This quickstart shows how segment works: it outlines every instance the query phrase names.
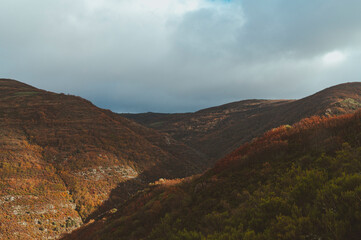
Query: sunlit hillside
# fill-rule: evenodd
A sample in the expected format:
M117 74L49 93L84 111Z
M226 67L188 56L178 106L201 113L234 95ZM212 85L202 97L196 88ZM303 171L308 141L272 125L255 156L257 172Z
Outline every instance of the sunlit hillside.
M269 131L261 137L243 145L232 153L217 162L216 166L201 176L186 179L179 183L165 182L152 186L115 211L76 231L63 239L215 239L255 239L259 240L278 239L358 239L361 235L361 133L361 111L354 114L329 118L313 117L304 119L293 125L284 125Z
M170 178L183 177L202 172L206 167L203 156L191 148L176 141L166 134L162 134L125 119L110 111L98 108L88 101L79 97L49 92L12 80L0 79L0 141L1 145L0 166L0 209L1 225L0 238L11 238L17 236L24 238L53 237L77 227L106 200L110 207L113 200L109 198L112 190L122 183L126 188L119 194L114 197L117 203L126 200L134 193L150 182L163 177Z

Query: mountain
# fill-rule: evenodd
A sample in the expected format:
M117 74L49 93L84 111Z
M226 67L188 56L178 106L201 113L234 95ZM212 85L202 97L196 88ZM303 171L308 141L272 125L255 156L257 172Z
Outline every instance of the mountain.
M126 200L137 191L150 182L162 178L186 177L201 172L207 168L205 156L188 146L175 140L170 135L147 128L110 111L98 108L88 101L79 97L45 91L14 80L0 78L0 239L30 239L53 238L78 226L106 200L110 207L113 200L118 203Z
M202 175L182 180L158 181L123 205L63 238L64 240L81 239L108 239L166 239L201 240L205 239L220 240L226 239L233 240L239 239L248 240L309 239L347 239L358 240L361 234L361 111L355 113L336 117L313 117L304 119L293 125L285 125L271 130L250 142L243 145L221 160L211 169Z
M176 139L187 144L187 145L197 149L206 155L212 164L217 160L232 151L243 143L247 142L269 130L283 124L292 124L301 120L301 119L315 115L324 116L338 115L347 113L351 113L361 107L361 83L355 82L342 84L328 88L313 95L299 100L248 100L231 103L198 111L194 113L174 114L145 113L141 114L121 114L123 116L136 121L141 124L165 133L169 134Z
M292 124L305 117L314 115L327 116L353 112L360 106L360 83L351 83L335 86L300 100L248 100L185 114L157 114L121 115L97 107L87 100L74 96L49 92L9 79L0 79L0 239L43 239L56 238L83 225L88 224L69 237L73 239L100 238L106 239L111 238L139 239L148 235L150 239L177 239L194 235L196 240L209 235L209 239L217 239L211 234L228 234L224 228L231 229L236 227L227 223L234 212L246 210L236 206L239 202L231 199L246 198L245 206L258 206L261 197L274 196L281 198L287 195L294 184L313 168L322 172L321 165L311 164L323 154L330 159L326 161L327 180L321 184L336 184L343 173L351 176L358 168L357 154L359 126L353 119L359 119L357 115L326 120L319 118L312 118L292 127L288 125L270 132L263 137L255 139L269 129L284 124ZM326 222L331 226L340 228L333 239L343 233L345 224L351 223L358 227L358 216L351 215L354 219L345 219L346 215L335 217L335 221ZM260 225L248 225L247 219L242 215L243 228L260 235L264 234L271 222L265 222ZM310 201L310 209L303 206L291 210L292 214L297 214L297 209L307 214L312 213L325 219L333 218L317 212ZM252 143L246 144L222 160L212 169L203 175L197 175L212 166L216 159L237 148L243 143L254 139ZM285 179L292 177L290 163L306 164L289 184ZM276 188L278 181L289 187L279 192ZM358 211L357 201L351 209L345 206L346 211ZM346 152L348 145L344 144L345 149L341 148L343 142L349 142L350 152ZM248 215L256 214L254 208L249 208ZM341 154L346 154L345 166L339 159L343 159ZM359 194L356 190L350 187L350 194ZM207 225L221 227L217 232ZM310 225L329 226L311 221ZM349 162L351 152L356 160ZM321 185L316 191L327 191ZM322 231L306 229L322 235ZM243 158L250 158L250 162L243 163ZM246 202L251 195L255 202ZM267 173L269 164L274 172ZM239 187L238 192L233 193L233 187ZM338 172L337 165L343 170L342 174ZM243 196L244 188L250 193ZM350 233L354 234L354 228L349 228ZM205 221L202 226L196 221ZM333 213L330 206L328 215ZM315 217L308 214L305 218ZM173 221L180 225L171 225ZM343 222L337 222L340 217Z

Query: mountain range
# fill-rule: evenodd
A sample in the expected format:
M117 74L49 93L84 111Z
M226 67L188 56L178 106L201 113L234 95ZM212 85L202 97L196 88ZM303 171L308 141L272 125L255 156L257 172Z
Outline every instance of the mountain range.
M280 173L291 174L291 163L311 155L301 176L313 167L312 162L323 153L332 158L349 144L352 151L356 151L359 142L358 129L358 115L342 115L355 112L361 105L361 83L348 83L335 86L299 100L248 100L226 104L192 113L166 114L155 113L133 114L119 114L97 107L85 99L75 96L48 92L11 79L0 79L0 239L42 239L57 238L83 225L81 229L65 237L71 239L119 239L122 235L129 239L141 239L149 235L151 239L188 239L172 233L197 235L196 240L219 233L213 229L207 229L197 222L215 211L216 215L209 216L215 225L220 221L219 234L226 234L225 228L231 212L238 209L229 199L244 199L236 204L250 204L247 197L255 197L258 205L258 191L266 186L271 186ZM242 218L244 226L241 234L265 234L265 228L246 225L248 220ZM360 166L353 162L348 164L354 168L344 173L351 174ZM331 169L332 179L336 181L340 173ZM174 226L168 222L181 220L180 225ZM177 230L170 230L162 236L163 227ZM223 214L227 209L228 217L221 217L216 214ZM274 170L261 176L269 168ZM218 204L231 205L228 209ZM329 118L336 115L344 117ZM270 130L282 125L279 129ZM295 155L290 154L295 149Z
M213 168L201 175L181 180L160 181L134 196L130 201L64 237L64 240L82 239L89 240L133 239L218 240L230 239L228 240L330 239L360 239L361 233L361 160L361 112L327 118L316 116L304 119L292 125L284 125L269 131L250 142L243 145L217 162Z
M248 100L231 103L198 111L194 113L168 114L151 113L133 114L121 114L126 117L146 126L170 135L174 138L191 146L197 149L206 155L209 160L213 163L220 158L229 153L242 144L251 140L264 132L281 125L292 124L301 120L301 119L315 115L322 116L329 116L350 113L361 107L361 84L357 82L343 84L328 88L312 95L299 100Z

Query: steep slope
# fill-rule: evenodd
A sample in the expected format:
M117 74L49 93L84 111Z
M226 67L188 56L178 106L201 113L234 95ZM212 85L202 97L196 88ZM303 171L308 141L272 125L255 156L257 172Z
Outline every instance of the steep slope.
M215 167L201 176L183 180L181 183L174 181L160 183L140 193L125 205L92 223L63 238L66 239L200 239L259 240L300 239L349 239L358 240L361 234L361 111L353 114L329 118L314 117L305 119L291 126L287 125L272 130L249 143L245 144L229 155L218 162Z
M151 181L164 177L168 178L188 176L200 172L206 168L204 156L187 146L176 141L167 134L162 134L119 116L107 110L99 109L88 101L79 97L43 91L14 80L0 79L0 122L1 130L0 141L1 145L0 166L1 177L0 188L0 213L6 220L0 224L2 239L13 239L16 234L20 234L22 238L43 238L55 236L81 224L80 217L84 219L109 197L110 192L120 184L128 186L117 195L112 195L118 202L125 201L129 196Z
M194 113L176 114L159 114L155 113L133 114L122 114L126 117L144 125L158 130L167 133L190 146L195 147L208 156L212 163L216 160L230 152L245 142L249 141L253 138L258 136L268 130L283 124L292 124L304 118L316 115L323 116L338 115L347 113L351 113L361 107L361 82L343 84L332 87L319 92L311 96L298 100L249 100L231 103L220 106L202 110Z
M80 226L82 222L72 198L66 186L54 167L46 162L43 157L43 148L28 141L22 130L4 128L2 126L0 130L0 239L38 239L55 237L64 232L70 231L75 228Z

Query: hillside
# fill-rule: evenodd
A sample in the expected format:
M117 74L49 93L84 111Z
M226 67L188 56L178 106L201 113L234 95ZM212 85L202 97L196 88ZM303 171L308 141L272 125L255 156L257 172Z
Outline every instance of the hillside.
M171 136L149 129L109 111L98 108L88 101L79 97L54 93L38 89L14 80L0 79L0 228L0 239L37 239L55 237L76 227L102 204L107 200L107 205L111 206L113 200L118 203L126 200L134 193L150 182L163 177L167 178L184 177L203 171L207 166L204 156L191 148L175 140ZM120 186L116 192L111 191Z
M245 144L218 162L215 167L202 175L180 181L165 181L156 183L117 209L63 238L64 240L79 239L144 239L221 240L225 239L232 240L327 239L347 239L358 240L361 234L361 112L329 118L314 117L305 119L291 126L282 126L267 132L263 136Z
M298 100L248 100L226 104L221 106L205 109L194 113L174 114L161 114L155 113L133 114L121 114L146 126L169 134L176 139L189 145L197 149L206 155L211 160L211 164L220 158L232 151L243 143L247 142L269 130L283 124L292 124L304 118L315 115L324 116L338 115L353 112L361 107L361 83L357 82L338 85L319 92L311 96Z

